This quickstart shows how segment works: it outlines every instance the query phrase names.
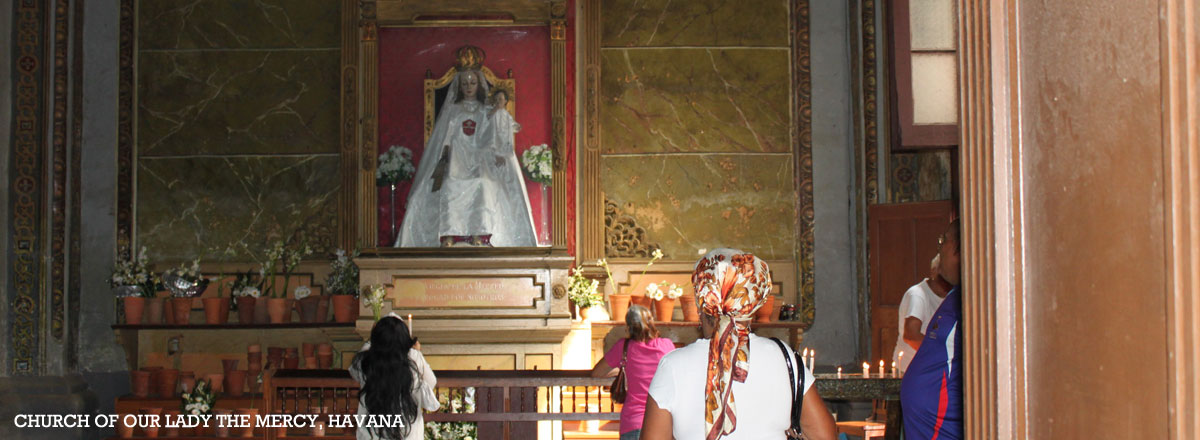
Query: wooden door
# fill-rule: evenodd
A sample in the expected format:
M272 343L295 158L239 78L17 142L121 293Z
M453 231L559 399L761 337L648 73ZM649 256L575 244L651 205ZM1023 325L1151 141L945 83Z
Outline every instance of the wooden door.
M889 363L899 332L898 308L906 290L929 274L930 261L937 254L937 239L946 228L951 216L952 204L948 201L874 205L870 207L868 217L870 280L869 322L871 331L870 350L870 360L873 366L881 359Z

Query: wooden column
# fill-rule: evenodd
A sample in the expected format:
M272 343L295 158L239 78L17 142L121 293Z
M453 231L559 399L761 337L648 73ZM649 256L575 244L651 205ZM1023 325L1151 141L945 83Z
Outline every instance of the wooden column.
M580 25L584 35L579 44L582 49L583 67L582 98L583 104L582 141L577 167L578 191L578 222L579 226L577 256L580 261L593 263L604 256L605 240L604 206L600 175L601 166L600 147L601 136L599 124L601 26L600 22L601 0L583 0L583 9Z
M1200 87L1197 83L1200 73L1200 10L1192 0L1165 0L1160 3L1161 12L1162 76L1164 84L1163 149L1165 167L1168 291L1167 306L1169 363L1168 368L1170 418L1168 431L1172 439L1200 439L1200 121Z
M356 175L358 179L355 185L358 190L359 205L357 223L357 231L359 248L377 248L377 236L378 214L376 210L377 202L377 192L374 179L375 161L378 154L377 142L378 124L377 112L378 106L378 27L375 1L365 0L361 3L361 15L356 29L361 40L358 48L361 55L359 65L360 73L358 77L361 81L356 85L366 93L360 93L359 147L356 163L360 168ZM352 78L344 81L354 81Z

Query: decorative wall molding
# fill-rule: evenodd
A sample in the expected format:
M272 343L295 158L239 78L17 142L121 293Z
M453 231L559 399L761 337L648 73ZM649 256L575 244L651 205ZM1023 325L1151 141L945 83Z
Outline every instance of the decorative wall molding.
M863 0L861 5L862 13L861 31L862 35L862 88L864 135L863 139L865 179L864 183L867 205L879 203L878 194L878 107L877 103L878 91L877 34L876 5L874 0Z
M811 52L809 12L809 0L794 0L792 4L793 9L792 38L794 73L795 100L793 137L798 198L797 257L799 272L799 288L801 321L805 329L811 326L815 316L815 274L814 225L815 221L813 185Z
M50 236L50 276L48 281L50 294L50 335L58 343L63 342L65 312L66 268L65 256L67 244L67 196L68 188L67 115L68 33L68 25L70 5L68 0L56 0L53 24L54 29L53 48L54 66L53 70L51 163Z
M605 258L612 257L622 257L649 258L654 251L660 248L658 244L649 242L646 236L646 229L638 225L634 217L622 213L620 207L612 201L605 199L605 214L604 218L605 230Z
M604 223L605 209L600 178L601 165L600 148L600 57L601 35L601 0L581 0L583 4L580 27L584 34L580 45L582 56L582 93L583 109L581 133L583 147L579 149L579 184L579 234L578 261L595 261L605 256L605 227Z
M10 265L7 269L6 299L10 305L7 321L10 342L8 346L9 374L13 376L27 376L39 374L43 369L44 355L41 351L45 300L42 295L43 223L42 219L45 185L44 165L45 145L44 132L47 114L45 110L46 40L45 18L49 7L41 2L22 1L14 3L15 40L13 57L14 119L11 145L9 194L10 228L9 245Z
M136 19L136 0L120 0L119 43L118 104L116 208L116 222L118 241L124 236L126 246L118 246L118 258L128 258L134 249L134 179L136 174L135 161L134 129L135 121L134 103L135 97Z

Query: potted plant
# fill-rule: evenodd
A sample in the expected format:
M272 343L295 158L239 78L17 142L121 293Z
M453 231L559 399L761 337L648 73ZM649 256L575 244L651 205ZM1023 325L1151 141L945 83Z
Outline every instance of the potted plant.
M326 281L326 287L330 293L336 322L352 322L356 317L358 309L357 301L359 293L359 269L351 258L359 256L357 251L348 256L344 250L339 249L336 253L336 259L331 262L331 270Z
M307 240L307 236L301 231L297 231L288 242L283 245L279 257L279 262L281 266L284 282L283 288L279 293L279 297L284 299L283 314L280 321L275 321L275 315L272 313L272 322L287 322L291 320L291 312L295 303L299 298L294 299L288 298L288 293L290 285L290 279L295 270L304 257L310 255L313 251L311 246Z
M301 322L311 323L315 322L319 322L317 318L317 314L319 303L323 297L312 294L312 289L308 286L302 285L295 288L294 293L295 300L299 303Z
M656 320L664 322L672 322L675 300L683 295L683 288L673 283L668 286L662 281L663 286L660 287L660 283L652 283L647 286L647 298L651 299L655 301L655 308ZM668 288L664 291L662 287Z
M633 304L640 305L650 308L652 306L648 298L642 292L632 292L628 294ZM612 276L611 269L606 259L600 259L596 263L605 269L609 282L612 286L613 292L610 296L614 295L619 293L619 286L612 281ZM656 249L651 254L651 258L643 269L638 279L639 280L644 277L649 268L656 262L664 257L664 255L661 249ZM624 310L613 310L614 318L618 320L623 319L624 314ZM628 279L632 283L638 282L631 277ZM610 299L610 301L623 301L622 297L616 300Z
M147 298L153 298L159 287L159 278L148 269L146 250L144 246L138 253L132 254L127 258L119 259L115 264L109 281L115 296L122 299L126 324L141 324Z
M585 277L580 268L576 268L571 271L568 281L567 289L569 298L576 306L579 311L579 317L583 320L587 321L590 316L590 309L593 307L603 306L604 301L602 295L598 293L599 281Z
M253 284L253 274L250 270L245 273L240 273L236 275L231 287L231 295L237 298L236 303L239 321L240 324L250 324L255 322L255 316L256 304L262 292Z
M287 303L287 299L281 296L276 284L277 280L278 263L282 260L285 253L285 246L283 240L276 240L270 244L260 265L260 289L267 297L267 313L269 314L271 323L282 323Z
M376 172L376 186L388 189L389 206L388 211L390 215L388 225L392 235L387 238L391 241L395 239L397 226L395 217L396 207L395 197L398 188L403 182L410 181L415 174L416 168L413 159L413 152L405 146L392 145L389 149L378 157Z
M197 416L208 415L212 414L217 396L215 391L213 391L211 383L205 380L198 380L191 391L183 393L181 397L181 410L183 414Z
M196 258L190 265L182 264L177 268L169 270L163 274L163 283L173 296L172 307L176 325L188 325L193 302L193 298L201 294L206 288L209 280L201 276L200 267L200 259Z
M478 425L474 422L425 422L424 438L429 439L463 440L468 439L478 439ZM475 390L472 386L463 388L452 388L438 391L439 408L436 413L475 413Z

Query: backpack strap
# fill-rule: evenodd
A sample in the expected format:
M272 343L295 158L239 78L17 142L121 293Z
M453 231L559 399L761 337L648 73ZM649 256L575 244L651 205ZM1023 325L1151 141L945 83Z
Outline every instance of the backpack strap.
M790 416L791 426L787 433L790 438L800 438L801 432L800 417L802 412L803 398L803 392L806 378L803 360L799 356L794 354L782 341L777 338L772 337L771 339L777 344L781 351L785 360L788 371L788 380L791 391L792 401ZM798 375L799 387L793 377L797 376L793 361L793 357L796 361L795 364L800 366L800 370Z

